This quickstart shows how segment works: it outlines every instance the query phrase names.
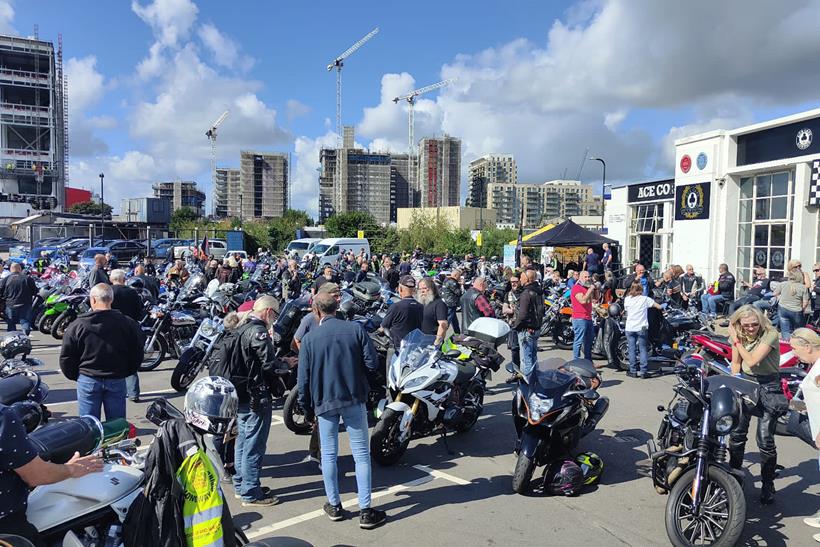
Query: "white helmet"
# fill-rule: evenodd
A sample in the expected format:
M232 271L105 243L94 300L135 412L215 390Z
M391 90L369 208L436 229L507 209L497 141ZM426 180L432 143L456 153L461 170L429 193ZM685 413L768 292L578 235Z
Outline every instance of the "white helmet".
M200 430L217 435L225 434L237 414L238 406L238 399L234 385L229 381L220 377L211 376L197 379L190 387L185 395L184 413L186 421Z

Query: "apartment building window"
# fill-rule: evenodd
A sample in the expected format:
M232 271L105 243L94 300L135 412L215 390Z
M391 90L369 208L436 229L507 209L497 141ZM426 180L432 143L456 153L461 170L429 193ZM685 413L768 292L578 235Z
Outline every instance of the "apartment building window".
M743 279L750 279L751 268L759 266L766 268L770 278L782 277L788 257L792 236L794 189L793 174L790 170L741 178L738 215L737 270L736 275Z

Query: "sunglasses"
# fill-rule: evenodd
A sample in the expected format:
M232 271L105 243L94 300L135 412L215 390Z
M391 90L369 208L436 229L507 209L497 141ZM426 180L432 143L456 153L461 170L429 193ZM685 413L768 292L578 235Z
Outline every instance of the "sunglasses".
M760 323L756 322L754 323L750 323L746 324L742 323L739 325L743 328L756 328L760 326Z
M813 269L813 272L820 272L820 269Z

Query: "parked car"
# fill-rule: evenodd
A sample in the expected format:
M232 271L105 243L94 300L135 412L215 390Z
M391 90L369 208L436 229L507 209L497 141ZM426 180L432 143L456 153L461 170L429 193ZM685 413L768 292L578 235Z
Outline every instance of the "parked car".
M108 247L91 247L84 250L80 256L78 264L78 268L82 270L90 270L94 265L94 256L98 254L103 254L103 255L109 251Z
M208 254L213 255L215 259L220 260L225 256L227 248L227 244L225 240L217 239L208 239ZM196 251L197 245L194 241L188 241L186 243L174 246L174 258L179 259L184 258L192 254ZM201 245L201 241L200 239L199 245Z
M124 240L110 242L107 246L109 252L116 257L119 262L127 262L137 256L144 255L146 251L145 247L136 241Z
M10 251L11 247L13 247L22 244L22 242L15 238L8 238L2 237L4 238L0 238L0 252L6 252Z
M177 238L165 238L154 240L151 245L151 253L154 257L163 259L167 258L169 250L178 245L188 244L188 240Z

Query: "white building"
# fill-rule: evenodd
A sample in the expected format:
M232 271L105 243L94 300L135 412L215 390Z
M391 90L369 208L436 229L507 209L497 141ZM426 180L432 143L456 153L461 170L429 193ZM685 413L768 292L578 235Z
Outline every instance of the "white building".
M658 266L690 263L710 281L716 278L719 264L725 262L738 278L748 281L753 266L764 266L772 278L783 275L786 262L793 258L801 260L806 271L820 258L820 231L818 227L817 185L820 169L820 108L766 122L731 130L717 130L675 141L675 176L673 180L638 184L614 189L606 211L609 235L622 243L627 263L636 257L646 263L648 256Z

